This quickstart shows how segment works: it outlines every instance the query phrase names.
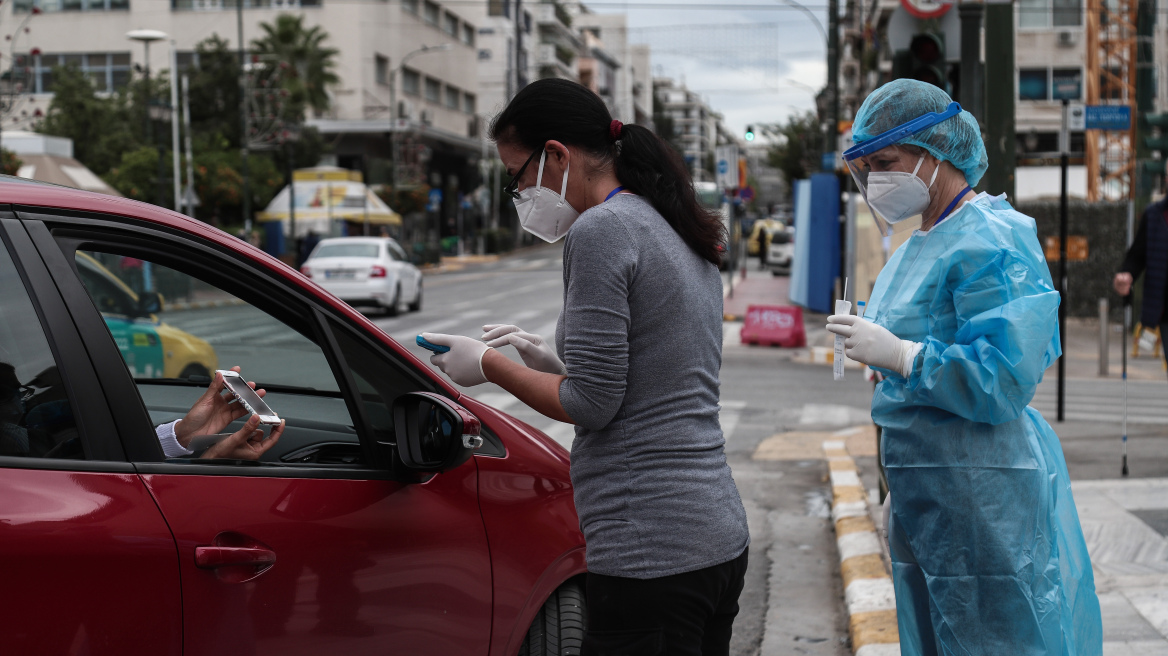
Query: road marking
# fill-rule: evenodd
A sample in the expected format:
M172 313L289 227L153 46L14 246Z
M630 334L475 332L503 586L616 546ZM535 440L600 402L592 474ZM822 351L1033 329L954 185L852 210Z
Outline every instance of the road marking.
M575 428L573 425L560 422L554 422L554 423L542 429L542 431L555 441L565 447L570 451L575 435Z
M493 393L486 393L473 397L478 401L495 409L504 412L509 408L519 402L517 398L508 393Z

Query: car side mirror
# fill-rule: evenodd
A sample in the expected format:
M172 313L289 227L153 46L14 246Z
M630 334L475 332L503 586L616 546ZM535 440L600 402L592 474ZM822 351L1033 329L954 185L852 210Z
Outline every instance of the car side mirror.
M404 464L413 470L437 473L450 470L464 463L483 443L480 422L475 416L459 405L437 394L418 392L401 395L393 402L393 414L399 456Z
M160 312L162 308L162 296L156 292L140 292L138 295L138 310L139 316L146 316Z

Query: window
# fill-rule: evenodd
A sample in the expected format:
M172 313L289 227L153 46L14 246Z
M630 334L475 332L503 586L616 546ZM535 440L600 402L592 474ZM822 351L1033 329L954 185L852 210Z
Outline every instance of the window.
M33 58L31 87L35 93L51 93L53 89L53 80L52 69L58 66L76 66L92 80L96 91L103 92L117 91L130 83L130 52L115 52L113 53L71 54L42 54Z
M424 0L423 9L423 19L428 23L437 27L439 20L439 6L435 3L428 0Z
M389 59L381 55L375 54L375 83L383 85L389 85Z
M458 27L459 25L457 17L447 12L443 16L442 31L447 34L454 37L458 37Z
M38 320L30 298L7 250L0 242L0 456L84 459L71 405L45 334Z
M15 0L13 7L13 13L28 13L36 6L40 11L48 13L59 12L129 10L129 0Z
M511 14L510 10L511 0L488 0L488 16L502 16L510 18Z
M1019 0L1018 5L1019 18L1018 23L1019 27L1024 29L1028 28L1037 29L1055 27L1078 27L1082 25L1082 18L1083 0Z
M459 89L451 86L446 86L445 91L445 104L447 108L458 110L460 107L460 98L461 94Z
M436 103L440 102L441 86L440 82L435 79L427 77L425 80L425 87L424 98L429 101Z
M326 444L336 462L359 464L362 459L358 436L333 370L319 342L309 314L263 296L257 296L263 308L227 291L226 287L147 259L97 250L76 251L75 261L81 280L98 309L133 378L153 424L162 425L183 417L205 390L213 371L239 365L244 378L269 391L264 400L287 424L279 443L260 458L265 461L304 462L303 453L317 453ZM193 458L216 441L209 437L189 443ZM149 304L156 293L162 309L150 312ZM242 419L219 431L227 434L239 429Z
M1019 72L1019 79L1018 96L1019 100L1043 101L1048 100L1079 100L1082 96L1082 70L1078 68L1021 68Z
M418 14L418 0L402 0L402 9L407 12L416 15Z
M470 114L474 114L476 110L476 98L474 94L466 93L463 96L463 112Z
M407 69L402 69L402 83L403 93L415 96L419 95L420 91L420 74L415 71Z
M474 26L463 23L462 28L462 35L461 39L463 43L474 47L475 39L475 30Z
M1046 68L1040 69L1019 69L1019 79L1018 96L1020 100L1048 100L1048 82L1047 78L1048 72Z

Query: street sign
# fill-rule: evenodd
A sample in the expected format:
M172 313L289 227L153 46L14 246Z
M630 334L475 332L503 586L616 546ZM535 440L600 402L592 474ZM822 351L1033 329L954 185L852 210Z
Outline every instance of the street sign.
M432 189L429 191L428 200L427 211L440 211L443 197L443 190L438 189Z
M1074 131L1093 130L1128 131L1131 127L1131 107L1126 105L1086 105L1079 103L1069 104L1068 129Z
M1080 236L1070 235L1067 240L1067 261L1086 261L1088 258L1088 242L1086 236ZM1047 260L1056 261L1060 258L1060 240L1058 236L1046 236L1044 242L1044 253Z
M837 153L833 152L822 153L822 160L821 165L823 171L831 171L835 170L836 166Z
M715 156L716 172L716 183L719 189L731 189L739 187L737 169L738 155L737 148L733 145L716 146Z
M739 195L743 202L749 203L753 200L755 196L755 192L753 188L748 185L740 190Z

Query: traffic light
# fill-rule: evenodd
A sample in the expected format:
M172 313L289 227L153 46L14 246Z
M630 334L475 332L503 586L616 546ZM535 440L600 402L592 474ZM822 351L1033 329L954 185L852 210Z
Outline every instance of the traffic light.
M744 135L744 139L749 142L753 141L755 138L755 134L753 126L749 125L746 128Z
M926 32L914 35L907 50L899 50L894 54L892 79L906 78L918 80L932 84L948 92L948 81L945 71L945 45L942 35Z
M1146 146L1151 150L1161 151L1162 155L1168 155L1168 113L1163 113L1159 114L1145 114L1143 118L1143 123L1150 128L1158 128L1159 136L1154 136L1146 135L1144 139Z

